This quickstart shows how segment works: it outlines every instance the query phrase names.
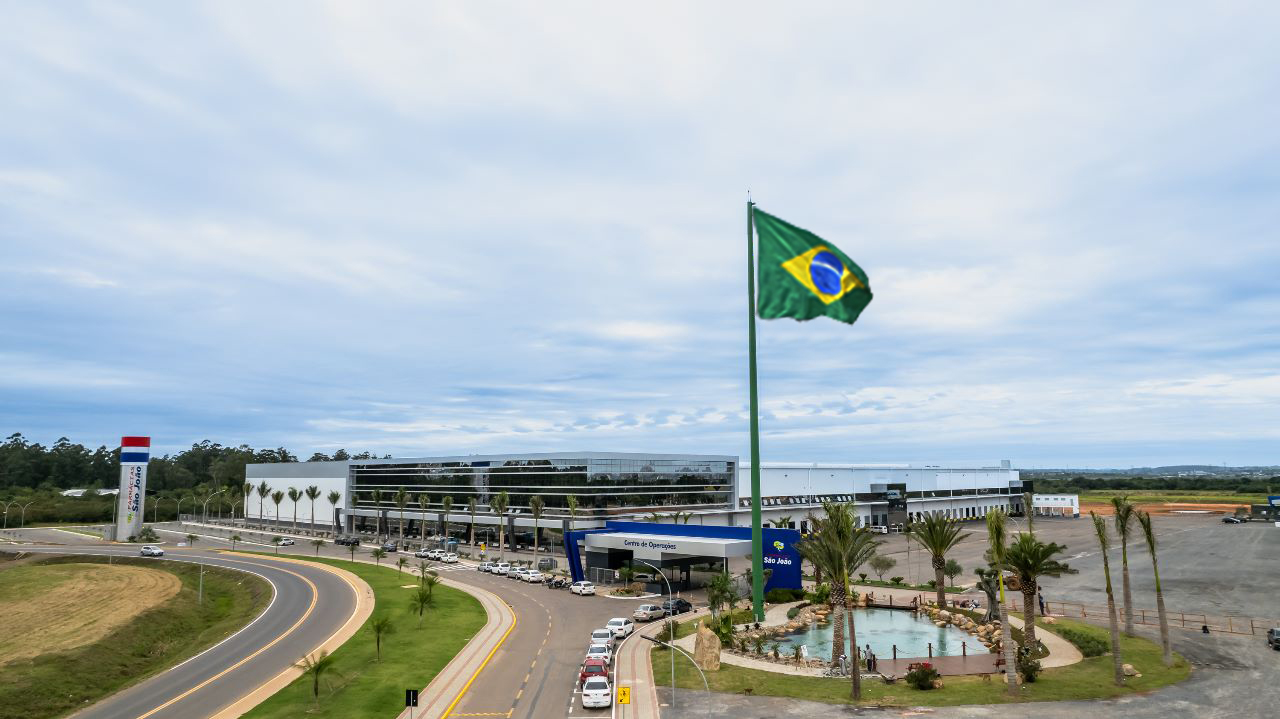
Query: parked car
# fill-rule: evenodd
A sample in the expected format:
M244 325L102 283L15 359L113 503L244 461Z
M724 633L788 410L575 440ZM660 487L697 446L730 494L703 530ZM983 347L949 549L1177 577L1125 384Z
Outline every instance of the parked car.
M398 545L396 541L387 541L382 544L380 548L389 553L394 553L398 551Z
M557 562L554 558L548 557L543 557L538 560L537 567L539 570L546 571L551 570L556 568Z
M611 666L612 660L612 649L609 644L594 643L588 647L586 659L601 659Z
M500 562L493 565L490 571L494 574L499 575L506 576L511 568L510 564L505 562Z
M522 578L525 582L532 583L543 581L544 575L537 570L530 569L523 572Z
M295 540L288 538L283 538L278 541L279 546L291 546L295 545Z
M428 559L432 558L430 551L420 549L415 551L413 555L415 558L424 559Z
M664 611L664 616L669 615L674 615L692 611L693 607L688 601L680 598L675 598L664 601L661 605Z
M622 639L630 635L635 630L635 623L629 618L618 617L620 618L611 618L605 627L611 630L616 638Z
M515 579L522 579L524 574L530 571L523 567L516 567L510 569L507 574L508 578Z
M1240 518L1232 516L1225 516L1221 519L1223 523L1232 524L1239 524L1243 522Z
M651 604L642 604L637 608L633 614L634 619L640 621L650 621L662 618L666 613L662 606Z
M1273 649L1280 650L1280 627L1276 628L1270 629L1267 632L1267 644Z
M612 647L615 640L614 632L610 629L606 628L602 628L591 631L590 644L603 644Z
M579 683L581 684L593 677L608 677L609 668L606 662L601 659L586 659L580 670Z
M477 570L485 573L490 572L494 563L490 561L482 561L475 566Z
M440 560L445 563L456 563L460 560L456 553L449 552L441 555Z
M612 705L612 690L606 678L594 677L584 681L582 692L582 704L584 708L606 708Z
M570 591L573 593L585 596L586 595L595 595L595 588L594 584L588 581L578 581L570 585Z
M652 573L644 572L637 572L632 575L632 581L636 582L647 583L655 581L656 577Z
M162 548L152 545L146 545L142 547L141 546L140 555L146 557L157 557L164 556L164 552Z

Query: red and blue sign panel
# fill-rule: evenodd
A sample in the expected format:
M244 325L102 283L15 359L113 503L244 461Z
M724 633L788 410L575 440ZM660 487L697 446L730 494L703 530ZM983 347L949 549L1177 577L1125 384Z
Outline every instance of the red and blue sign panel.
M120 460L121 464L146 464L149 460L150 437L130 436L122 437Z

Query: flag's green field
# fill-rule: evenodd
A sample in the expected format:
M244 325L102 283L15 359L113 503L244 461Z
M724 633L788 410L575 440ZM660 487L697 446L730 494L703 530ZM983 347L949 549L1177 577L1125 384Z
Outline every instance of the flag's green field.
M9 630L21 642L8 644L7 661L0 665L0 719L40 719L63 716L147 678L211 646L247 624L263 610L271 598L271 587L258 577L230 570L207 568L204 579L205 604L196 604L199 568L190 564L117 558L109 568L105 557L64 557L0 569L0 603L15 617L24 610L23 604L39 604L34 616ZM117 591L120 579L142 582L141 592L161 592L162 600L138 594L125 606L103 607L103 591ZM28 651L30 643L41 643L39 654ZM81 629L92 637L75 636Z
M1133 664L1143 676L1129 679L1124 687L1114 686L1112 660L1110 654L1086 659L1074 665L1043 671L1035 683L1021 685L1016 696L1009 695L1002 676L993 676L988 683L979 677L943 677L943 688L929 691L916 690L900 681L890 686L878 681L863 681L863 704L894 706L936 706L1113 698L1132 696L1180 681L1189 675L1189 664L1179 656L1171 668L1163 667L1159 645L1140 638L1121 637L1121 651L1124 662ZM745 668L723 663L719 671L705 673L711 690L718 692L775 696L841 704L850 704L850 680L789 675ZM684 657L677 657L676 675L678 687L703 692L703 683L696 669ZM670 685L670 661L664 649L654 648L651 655L655 683L659 686ZM1100 637L1110 644L1107 630L1079 622L1058 619L1058 626L1068 626Z
M295 719L300 716L351 719L383 719L396 716L404 707L404 689L425 687L486 622L486 614L477 600L462 591L441 585L434 588L435 606L427 611L420 628L410 605L410 590L403 587L417 582L414 575L399 573L394 566L376 566L344 560L297 558L324 563L353 572L370 585L375 595L375 609L369 621L384 615L392 620L394 632L382 640L381 662L376 657L374 636L367 624L333 653L334 667L322 678L319 698L313 698L311 678L304 675L243 716L247 719Z

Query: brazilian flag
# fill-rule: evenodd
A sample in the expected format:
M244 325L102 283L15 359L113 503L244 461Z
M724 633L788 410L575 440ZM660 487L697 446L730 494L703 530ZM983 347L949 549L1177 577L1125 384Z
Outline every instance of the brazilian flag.
M861 268L835 246L812 233L755 208L753 215L759 243L759 259L758 268L759 290L757 311L762 320L789 317L802 321L824 316L852 325L872 298L868 278Z

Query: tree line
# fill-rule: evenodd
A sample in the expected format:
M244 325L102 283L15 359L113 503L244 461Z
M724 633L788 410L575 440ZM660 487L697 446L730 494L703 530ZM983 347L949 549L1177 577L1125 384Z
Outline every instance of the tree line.
M1267 478L1229 477L1139 477L1110 475L1102 476L1088 476L1080 475L1065 479L1049 479L1024 471L1022 477L1033 481L1037 493L1077 493L1095 490L1122 490L1126 491L1143 490L1167 490L1232 492L1244 494L1257 494L1270 493L1271 488L1280 488L1280 475Z

